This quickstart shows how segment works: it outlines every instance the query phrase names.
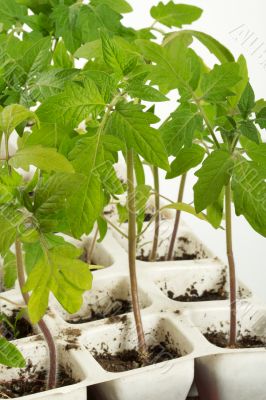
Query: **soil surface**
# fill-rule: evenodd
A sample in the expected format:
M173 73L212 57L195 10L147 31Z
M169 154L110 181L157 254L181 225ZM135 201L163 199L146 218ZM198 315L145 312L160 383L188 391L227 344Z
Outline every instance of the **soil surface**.
M183 302L197 302L208 301L221 300L225 300L228 298L228 294L227 294L222 287L218 291L214 290L208 290L210 291L205 290L200 296L197 290L193 285L190 289L189 287L184 295L175 296L174 292L173 292L169 290L167 292L167 296L172 300Z
M247 334L242 336L238 337L237 342L237 348L257 348L266 347L266 342L259 338L260 337L249 335L251 334ZM214 331L208 331L204 333L205 338L210 342L215 345L219 347L225 348L228 347L228 334L227 336L224 332Z
M179 352L175 349L171 348L166 343L162 342L156 346L150 346L148 350L149 352L149 358L148 362L143 362L139 354L136 350L126 350L115 354L111 354L107 351L100 353L96 351L91 352L95 358L104 369L110 372L123 372L155 364L162 362L171 360L177 358L181 356Z
M206 258L204 251L198 252L200 251L197 251L193 253L187 253L186 248L183 246L186 245L188 246L190 244L190 240L188 238L184 237L179 237L178 241L184 244L178 247L180 253L181 251L182 255L178 255L178 253L174 254L172 259L173 261L192 260ZM150 252L146 255L144 249L140 249L140 253L137 257L138 260L143 261L149 262L150 260ZM167 261L167 254L163 256L157 256L156 261L157 262L163 262Z
M15 339L19 339L31 336L34 334L32 326L25 318L21 318L17 320L16 320L18 312L16 311L10 316L6 316L5 314L5 318L0 322L0 329L1 335L5 337L6 339L10 341Z
M148 222L152 220L150 219L152 219L153 215L149 213L145 213L144 222Z
M90 317L81 317L77 319L70 319L66 322L73 324L77 324L96 321L99 320L106 318L111 318L115 317L119 315L125 314L131 311L132 307L131 308L131 304L129 301L120 299L115 299L111 307L110 306L106 309L101 311L96 311L92 310Z
M200 258L198 253L188 254L185 253L181 255L183 256L175 256L173 257L173 261L192 260L198 259ZM142 248L141 250L141 254L137 256L137 260L143 261L150 262L150 253L147 255L144 254L144 250ZM167 261L165 256L160 256L162 257L157 257L156 262L162 262Z
M0 381L0 397L3 398L19 398L19 397L33 394L43 392L46 390L46 371L42 370L42 371L30 373L29 374L22 372L20 378L9 381ZM77 383L74 379L67 374L63 367L60 367L58 372L57 381L57 387L68 386Z

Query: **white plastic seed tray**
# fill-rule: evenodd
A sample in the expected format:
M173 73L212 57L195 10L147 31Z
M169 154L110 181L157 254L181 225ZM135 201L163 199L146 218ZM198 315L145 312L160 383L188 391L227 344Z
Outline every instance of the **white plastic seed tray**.
M109 318L109 311L113 302L130 299L130 289L128 276L127 253L110 230L102 244L97 245L93 259L97 265L100 261L106 268L94 272L93 290L84 294L84 305L76 315L70 315L65 312L55 299L51 298L49 310L45 319L51 330L58 346L59 359L81 383L39 394L23 397L23 399L45 398L50 399L100 399L107 400L160 399L164 396L171 400L185 400L189 393L194 379L194 367L196 367L196 377L200 390L205 400L213 399L212 394L216 389L217 399L228 400L247 400L251 397L241 396L229 397L224 387L232 387L237 384L234 365L230 357L237 355L239 367L252 358L254 367L255 360L260 359L261 373L255 384L261 386L265 381L266 353L264 348L236 350L219 348L208 342L202 334L209 328L228 330L229 312L229 300L203 301L184 302L172 298L188 293L192 286L200 297L204 291L217 290L223 285L224 291L228 292L227 267L210 252L187 227L183 227L182 235L190 241L194 241L196 247L201 249L206 258L193 260L147 263L138 260L137 265L140 299L144 329L148 345L155 345L161 342L166 342L181 353L181 357L142 368L124 372L109 372L103 369L93 356L94 351L100 353L107 349L111 354L119 351L138 348L133 317L131 310L123 316ZM266 308L255 301L247 287L240 283L238 287L239 330L251 330L264 339L265 333ZM44 366L47 362L47 350L39 335L16 341L26 358L32 358L33 365ZM0 382L18 375L17 369L9 369L2 366L0 370ZM17 289L2 294L7 298L16 302L21 301ZM106 318L90 322L81 322L92 316L96 311L100 311ZM216 386L211 386L212 393L203 392L204 382L213 380L217 379ZM1 311L7 313L16 307L7 302L1 300ZM266 400L265 395L258 394L255 400ZM80 247L91 240L87 238L82 242L76 242ZM230 372L225 376L224 364ZM229 384L229 378L233 377L234 382ZM241 375L242 382L245 377Z

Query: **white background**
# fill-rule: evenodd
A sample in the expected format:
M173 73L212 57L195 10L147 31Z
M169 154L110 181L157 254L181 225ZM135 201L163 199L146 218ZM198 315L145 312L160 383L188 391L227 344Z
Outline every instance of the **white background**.
M265 0L226 0L222 1L214 0L208 0L202 1L198 0L190 1L183 0L182 3L192 4L203 8L204 12L200 20L193 24L193 29L201 30L212 35L229 48L237 58L241 53L246 57L249 67L250 79L258 99L266 95L266 30L265 26L266 4ZM233 231L235 255L238 275L253 291L260 298L266 301L266 239L255 232L242 217L235 217ZM224 232L215 230L203 222L197 220L185 214L184 218L215 253L226 261L225 242ZM153 21L148 10L159 2L156 0L128 0L134 9L133 13L125 15L124 24L137 28L148 27ZM178 188L178 180L164 181L162 172L161 179L161 191L175 201ZM169 104L160 103L157 107L157 113L164 119L174 107L174 100ZM196 179L192 173L189 178L185 197L185 201L190 202L192 198L192 187ZM208 53L204 53L206 62L213 63L213 58Z

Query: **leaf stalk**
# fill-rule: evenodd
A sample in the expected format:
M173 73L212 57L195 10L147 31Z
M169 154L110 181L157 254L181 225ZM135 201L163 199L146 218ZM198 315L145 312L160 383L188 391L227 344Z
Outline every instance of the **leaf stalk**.
M43 319L42 319L37 323L46 341L48 347L49 353L49 365L47 383L47 390L56 388L57 372L57 357L55 343L48 327ZM23 293L23 288L25 285L25 278L23 260L22 249L20 240L16 240L15 245L18 280L21 292L26 305L28 305L30 299L28 293Z
M130 276L131 290L132 302L136 328L137 332L139 349L140 356L143 362L146 363L148 359L148 355L145 338L141 315L139 298L138 291L138 286L136 268L136 246L137 242L136 229L136 212L135 195L134 172L134 156L133 149L129 149L127 152L126 162L127 160L127 173L128 195L128 259Z

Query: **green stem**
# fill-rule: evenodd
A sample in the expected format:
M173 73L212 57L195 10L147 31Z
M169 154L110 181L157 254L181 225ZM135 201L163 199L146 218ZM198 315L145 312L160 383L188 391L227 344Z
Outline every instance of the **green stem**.
M128 236L114 224L111 220L107 219L103 214L102 217L108 224L109 224L122 236L126 239L128 240Z
M53 389L56 387L57 371L57 357L55 344L52 336L46 324L43 319L38 322L38 325L46 341L48 347L49 353L49 366L47 384L47 390ZM28 305L29 301L29 294L23 292L23 288L25 285L25 276L24 271L22 250L20 241L16 240L15 244L16 254L16 259L18 280L21 292L26 305Z
M19 303L17 303L11 300L6 298L7 297L1 296L0 295L0 300L1 300L5 302L9 303L17 307L18 308L27 308L27 306L25 305L23 305Z
M52 54L54 55L57 45L59 41L59 39L58 38L54 38L54 46L52 50Z
M220 148L220 144L217 139L210 122L201 104L199 99L197 99L195 95L193 96L195 103L196 103L199 110L206 124L208 130L211 135L213 140L216 145L217 148Z
M236 136L235 136L231 146L231 153L233 154L236 147L238 143L240 136L240 134L236 134Z
M117 103L122 96L123 98L123 94L121 92L114 97L112 101L108 106L106 111L105 112L101 122L99 126L96 134L97 138L96 148L95 151L91 168L92 171L95 166L99 148L102 134L104 130L110 114Z
M150 28L150 29L159 33L163 35L166 35L168 33L163 30L153 26L153 27Z
M159 197L163 199L168 201L168 202L173 204L176 202L171 199L165 196L160 193L157 194L159 194ZM155 192L151 192L151 194L156 195L157 193Z
M231 185L230 181L226 187L225 198L225 202L226 216L225 214L226 222L226 241L227 253L229 269L230 293L230 326L229 343L229 347L236 348L236 328L237 322L236 318L237 314L236 305L236 279L235 264L233 252L232 235L232 226L231 203Z
M177 235L180 221L181 211L177 209L176 213L174 226L168 251L167 258L168 261L172 260L173 256L174 249ZM180 183L177 201L177 203L181 203L183 200L184 193L186 180L186 173L182 175Z
M88 247L86 258L86 262L90 265L92 261L92 258L94 251L97 239L97 237L99 232L99 228L97 227L95 231L95 233L90 244Z
M6 158L5 158L8 170L9 175L11 175L11 168L9 164L9 158L10 160L9 153L8 139L8 135L6 134L4 134L5 146L5 148Z
M155 216L156 214L155 221L154 236L153 241L152 248L149 259L152 262L156 260L158 244L159 239L160 221L160 197L159 172L158 167L153 166L153 171L154 182L155 196Z
M134 156L133 149L129 149L127 152L127 174L128 196L128 257L130 276L131 291L133 310L138 338L139 350L140 355L144 363L147 363L148 356L146 344L140 309L136 268L136 216L135 195L134 172Z

